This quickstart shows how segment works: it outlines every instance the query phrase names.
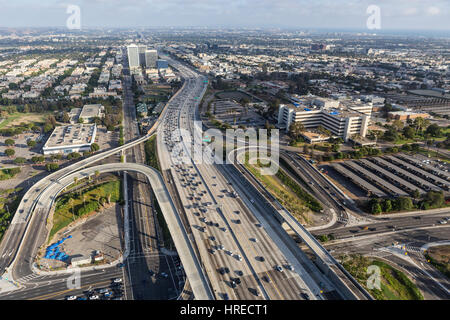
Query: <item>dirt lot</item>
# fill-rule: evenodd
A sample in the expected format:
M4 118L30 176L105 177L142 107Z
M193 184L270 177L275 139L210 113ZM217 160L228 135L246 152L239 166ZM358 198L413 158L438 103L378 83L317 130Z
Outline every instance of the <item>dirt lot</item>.
M67 229L60 232L52 239L52 244L71 234L72 238L66 240L62 245L61 251L65 252L71 259L83 256L88 256L97 250L104 254L104 262L108 263L118 259L122 251L121 240L122 234L119 230L122 228L121 207L118 205L114 205L109 208L101 211L77 222L75 226L69 226ZM51 267L52 269L60 267L65 267L66 263L60 261L42 258L39 263L45 268ZM41 251L45 253L45 248Z

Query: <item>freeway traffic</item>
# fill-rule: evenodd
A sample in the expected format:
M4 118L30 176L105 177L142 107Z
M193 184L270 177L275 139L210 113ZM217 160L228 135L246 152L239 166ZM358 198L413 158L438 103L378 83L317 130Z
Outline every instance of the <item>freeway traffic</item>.
M262 225L254 213L255 208L250 209L240 198L233 184L226 179L216 165L212 164L197 163L189 157L192 146L188 143L191 139L172 137L172 132L179 128L186 129L192 137L195 133L193 123L198 119L196 110L206 88L205 79L177 63L176 69L181 71L187 80L187 89L191 91L181 93L178 99L174 99L168 109L166 116L158 130L158 154L164 175L174 178L175 189L182 205L181 210L185 215L204 268L216 296L223 299L306 299L323 299L320 288L297 261L293 261L293 255L286 254L286 248L269 236L270 225ZM260 211L261 217L265 213Z

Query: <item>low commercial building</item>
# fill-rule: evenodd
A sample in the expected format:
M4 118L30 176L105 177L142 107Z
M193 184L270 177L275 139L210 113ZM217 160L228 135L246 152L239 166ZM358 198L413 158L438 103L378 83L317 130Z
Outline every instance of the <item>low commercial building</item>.
M352 137L356 135L366 137L368 126L370 121L371 105L353 104L340 104L340 102L332 99L321 98L313 96L306 96L300 98L297 103L288 105L280 104L278 116L278 127L285 128L287 132L293 122L301 122L306 129L312 129L321 126L330 131L333 136L343 138L346 142Z
M45 155L62 153L63 154L68 154L72 152L80 152L89 151L95 140L97 129L96 124L73 124L75 125L60 126L55 128L43 147L43 154Z
M74 267L80 266L82 265L91 264L92 262L92 257L90 256L82 256L80 257L72 258L71 261L71 266Z
M80 114L79 117L83 119L84 123L92 123L95 117L101 118L102 116L102 112L104 109L103 105L99 104L91 104L87 105L84 105Z
M425 119L430 117L431 116L427 113L423 113L404 111L394 111L388 113L388 117L391 119L398 120L402 120L402 121L410 119L414 119L420 117Z

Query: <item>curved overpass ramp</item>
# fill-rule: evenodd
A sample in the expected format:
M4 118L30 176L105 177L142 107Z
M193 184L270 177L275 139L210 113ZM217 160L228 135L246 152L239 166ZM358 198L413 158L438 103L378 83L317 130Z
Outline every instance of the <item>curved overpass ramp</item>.
M45 222L53 204L59 193L68 186L73 183L75 177L80 179L95 175L96 170L102 173L122 171L134 171L145 175L149 180L161 209L178 252L191 286L193 292L196 299L201 300L212 300L214 298L202 269L194 252L183 225L161 176L159 172L153 168L142 164L132 163L111 163L87 168L78 171L67 175L57 181L53 181L49 187L42 193L36 206L29 227L25 236L18 254L12 266L14 274L20 277L32 273L31 266L31 262L36 253L40 243L39 238L42 234L41 230L45 229Z

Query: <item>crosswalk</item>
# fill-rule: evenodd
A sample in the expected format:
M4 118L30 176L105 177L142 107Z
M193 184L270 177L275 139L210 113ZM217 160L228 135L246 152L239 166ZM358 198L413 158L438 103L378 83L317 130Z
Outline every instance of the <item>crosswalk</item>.
M26 276L20 278L16 280L19 283L25 283L40 277L42 277L43 276L35 273L31 273L33 274L30 274Z
M405 247L406 251L420 253L422 252L421 248L413 246L406 245Z
M339 217L338 216L337 221L341 223L346 224L348 223L348 219L347 218Z

